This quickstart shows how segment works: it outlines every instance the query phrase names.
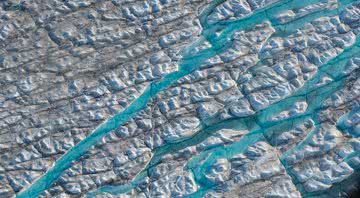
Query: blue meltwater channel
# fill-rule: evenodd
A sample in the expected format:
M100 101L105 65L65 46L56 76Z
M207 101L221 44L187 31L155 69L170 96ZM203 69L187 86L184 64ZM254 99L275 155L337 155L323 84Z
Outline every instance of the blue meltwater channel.
M66 170L71 167L73 162L76 161L103 137L113 130L124 124L133 117L140 111L145 108L150 99L156 95L159 92L167 88L179 79L194 71L200 66L202 62L214 56L218 52L223 50L224 45L222 48L205 50L198 54L185 56L180 63L179 71L167 75L159 81L151 83L149 87L134 101L123 111L118 113L103 123L88 136L66 152L64 155L55 162L54 166L49 169L43 176L36 180L27 188L20 192L17 196L19 198L27 198L36 197L51 186L61 175ZM203 42L197 43L196 45L202 44ZM194 48L194 46L189 46L190 48Z
M345 76L341 75L342 70L343 71L348 59L359 52L359 41L357 40L354 45L348 48L342 53L335 57L325 64L319 67L319 70L315 76L305 84L302 88L286 98L257 113L256 115L243 118L232 119L227 121L215 122L213 124L202 126L202 128L192 136L175 142L169 142L154 150L154 155L146 168L137 175L131 182L121 185L109 185L103 186L87 195L87 197L93 197L98 193L123 194L137 187L150 172L160 163L163 156L167 154L176 152L185 148L196 145L223 128L240 130L245 129L251 131L238 142L226 147L220 146L202 153L192 159L187 166L194 174L196 182L200 189L188 197L199 197L215 186L202 175L203 171L210 166L215 159L222 157L230 158L235 153L240 153L250 145L261 140L266 140L269 135L274 131L278 132L285 131L297 123L303 122L308 119L313 117L320 108L323 101L344 85ZM275 28L276 32L281 31L282 36L289 35L306 23L312 21L320 16L334 16L346 7L352 1L341 1L337 10L333 10L326 12L321 11L303 17L291 23L281 24L272 23L273 28ZM283 120L276 122L268 121L272 116L288 109L297 101L304 101L305 99L310 105L306 112L303 114L287 120ZM316 85L326 73L334 78L334 82L330 83L325 86L317 87ZM285 7L281 4L273 8L267 8L266 11L275 14L274 9L279 11L279 7ZM199 166L201 160L210 154L212 155L207 159L212 159L203 165ZM296 2L286 6L293 9L300 6ZM206 26L206 21L202 21L202 26ZM251 19L251 17L243 20L244 21ZM238 27L244 28L247 26L239 26ZM216 115L213 119L217 120ZM260 14L265 12L256 12ZM262 19L266 18L263 15ZM282 31L288 29L289 31ZM272 19L272 17L266 19Z
M192 49L197 46L201 45L206 40L212 44L211 48L203 50L195 54L191 54L191 50L184 49L183 59L179 62L179 71L167 75L159 81L151 83L149 87L123 111L116 114L98 127L88 136L72 148L67 151L64 155L55 162L54 166L49 169L43 176L36 180L27 188L20 192L17 196L19 198L27 198L36 197L51 186L62 174L66 170L72 166L72 163L76 161L102 138L110 132L122 125L132 118L140 111L144 109L149 101L161 91L174 84L176 81L198 69L204 61L226 50L231 44L231 37L235 31L246 29L252 26L260 23L274 16L285 9L298 8L305 5L313 3L318 1L312 0L305 1L299 0L284 0L274 4L266 8L260 9L249 16L239 20L227 23L207 24L207 16L211 14L215 8L226 0L214 0L199 16L203 31L199 41L189 46L188 49ZM122 187L122 191L131 188L130 184ZM222 30L221 34L217 35L218 30Z

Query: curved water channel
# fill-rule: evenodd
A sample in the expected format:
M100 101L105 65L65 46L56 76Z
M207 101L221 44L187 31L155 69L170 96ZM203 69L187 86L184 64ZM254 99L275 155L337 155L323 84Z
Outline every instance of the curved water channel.
M201 190L189 197L199 197L212 188L212 184L204 177L202 173L206 166L211 164L219 157L229 158L233 154L240 153L252 144L266 138L266 134L279 129L283 130L295 123L299 123L309 118L316 119L313 115L321 106L323 101L345 84L345 79L341 72L347 60L355 54L360 54L359 39L357 39L355 44L319 68L318 73L294 94L249 117L238 119L232 119L218 123L214 123L210 126L205 125L203 129L190 138L175 144L167 144L155 150L154 156L146 168L129 184L120 186L105 186L88 195L91 197L100 192L106 192L114 194L118 194L127 192L136 186L139 181L146 176L149 171L158 164L161 156L199 143L204 140L218 130L223 128L240 127L247 128L250 132L238 142L226 147L217 147L210 151L205 151L190 161L187 167L197 173L195 179ZM244 30L268 20L275 29L281 36L290 34L307 23L321 16L330 16L338 14L339 10L343 9L355 0L339 0L339 8L332 11L320 11L295 20L287 24L277 24L275 20L276 15L285 10L298 8L318 2L320 0L283 0L261 9L255 11L250 15L236 21L223 21L213 24L207 24L207 18L217 6L226 0L214 0L204 10L199 17L203 30L200 40L187 47L191 49L208 41L213 47L191 54L191 50L184 49L183 58L179 64L179 71L167 75L159 81L151 83L145 91L123 111L118 113L104 122L87 137L65 153L46 173L17 195L20 198L36 197L51 186L61 175L67 169L103 137L113 130L124 124L140 111L145 108L150 99L158 93L172 85L179 79L195 71L206 60L230 48L232 36L235 31ZM286 109L297 101L303 101L312 100L305 114L276 122L269 121L269 117ZM331 76L336 80L319 88L313 88L323 73ZM204 165L199 167L194 165L209 154ZM290 149L283 157L292 152ZM292 149L299 149L300 145Z

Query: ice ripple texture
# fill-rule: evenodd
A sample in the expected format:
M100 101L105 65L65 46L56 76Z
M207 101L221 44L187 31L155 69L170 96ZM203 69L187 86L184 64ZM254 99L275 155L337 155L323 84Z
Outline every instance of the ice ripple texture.
M355 0L116 0L109 1L97 0L31 0L27 1L9 0L0 3L0 197L30 198L35 197L203 197L349 197L359 188L360 173L360 2Z

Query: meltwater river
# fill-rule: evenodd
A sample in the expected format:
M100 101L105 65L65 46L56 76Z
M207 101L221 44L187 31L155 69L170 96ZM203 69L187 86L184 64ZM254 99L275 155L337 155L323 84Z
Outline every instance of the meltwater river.
M250 15L238 20L230 21L224 21L213 24L208 24L207 18L218 5L224 2L224 0L214 0L201 14L199 17L203 30L199 40L188 47L190 49L200 45L206 40L210 42L212 47L193 54L188 50L184 49L183 58L180 62L178 71L167 75L160 80L156 82L151 83L147 89L123 111L116 114L104 122L87 137L70 149L60 158L55 163L47 172L17 195L18 198L27 198L36 197L51 186L61 175L64 171L71 167L72 163L77 160L102 138L110 132L122 125L132 118L140 111L145 108L150 99L163 90L174 84L176 81L198 69L204 61L224 51L230 47L232 35L236 31L247 29L255 25L268 20L275 29L281 35L288 35L305 24L321 16L329 16L337 14L339 10L343 8L353 1L349 0L339 1L340 5L338 10L332 11L314 13L300 19L287 24L277 24L274 18L279 13L285 10L298 8L315 3L320 1L312 0L283 0L256 11ZM261 126L256 127L240 141L227 148L218 148L211 156L205 164L209 164L217 158L222 156L241 152L249 145L264 138L266 132L271 131L271 128L281 124L284 127L291 122L303 120L312 116L313 112L320 108L322 101L337 90L342 87L344 83L344 79L341 75L342 68L338 65L345 65L345 61L354 54L359 53L359 38L354 45L321 67L315 77L307 82L302 89L290 97L272 105L266 109L259 112L252 117L236 120L236 124L239 125L244 122L257 120L256 124ZM180 144L171 144L165 145L155 152L155 156L149 164L148 168L155 166L161 155L195 144L209 136L214 131L234 125L235 120L230 120L223 123L218 123L213 126L209 126L195 134L194 136L185 140ZM313 93L311 105L303 115L291 120L280 123L275 123L269 122L267 118L271 115L275 114L296 101L307 100L310 94ZM192 167L201 158L202 154L189 163L189 168L198 173L195 179L200 186L200 190L192 196L197 197L201 196L206 190L211 188L211 185L202 174L203 166L198 168ZM136 181L145 176L145 172L141 172L134 181L122 186L106 186L99 189L95 192L123 193L131 189L136 185ZM323 71L333 76L336 80L320 89L313 90L312 88ZM221 30L220 35L216 34Z

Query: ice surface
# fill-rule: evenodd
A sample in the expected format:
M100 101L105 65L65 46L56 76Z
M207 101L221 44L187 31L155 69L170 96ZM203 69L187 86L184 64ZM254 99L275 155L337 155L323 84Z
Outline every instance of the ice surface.
M0 2L0 197L239 197L347 197L359 180L360 160L360 2L355 0L156 0L143 1L127 0L98 1L92 0L62 1L23 1L12 0Z

